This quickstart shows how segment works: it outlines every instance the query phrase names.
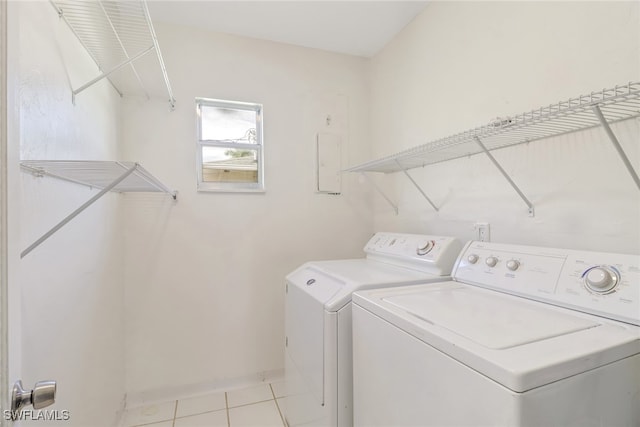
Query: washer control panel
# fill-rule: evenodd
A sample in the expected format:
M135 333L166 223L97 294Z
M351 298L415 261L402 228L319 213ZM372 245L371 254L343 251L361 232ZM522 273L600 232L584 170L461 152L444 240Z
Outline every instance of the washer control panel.
M364 250L367 254L367 258L395 265L402 266L439 275L449 275L462 246L460 241L452 237L397 233L379 232L374 235L365 246Z
M452 274L455 280L461 282L533 299L633 324L640 325L640 255L605 253L481 242L472 241L467 244L458 258Z

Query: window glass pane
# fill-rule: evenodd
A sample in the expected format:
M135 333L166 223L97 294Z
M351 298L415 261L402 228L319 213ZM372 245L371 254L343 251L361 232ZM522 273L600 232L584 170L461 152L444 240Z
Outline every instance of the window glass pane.
M201 108L201 118L202 140L211 140L257 144L256 131L257 112L252 110L244 110L202 105Z
M257 150L251 149L232 149L224 147L218 147L202 146L202 182L226 182L249 183L258 183L258 154Z

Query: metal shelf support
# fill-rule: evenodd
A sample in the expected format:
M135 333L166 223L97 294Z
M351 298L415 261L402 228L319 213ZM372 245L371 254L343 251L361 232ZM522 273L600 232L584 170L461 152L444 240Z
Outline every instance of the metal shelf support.
M594 113L600 122L602 126L624 164L639 190L640 188L640 179L623 149L617 138L613 132L606 119L602 113L598 105L594 105L592 109Z
M72 91L73 100L75 105L75 96L79 93L101 80L107 77L114 72L129 64L150 52L150 51L154 49L154 46L150 46L149 48L141 52L133 57L126 60L117 65L110 70L105 72L88 82L76 89Z
M528 206L528 213L530 217L535 216L535 212L533 204L529 200L522 192L516 184L511 178L508 174L501 166L494 157L477 136L474 136L474 139L483 151L491 161L494 165L501 173L521 198Z
M171 110L175 109L175 100L150 14L145 0L134 1L130 0L97 0L93 1L81 0L49 0L57 12L59 17L64 21L97 65L101 74L73 91L74 103L76 95L106 77L122 98L123 93L114 82L120 85L125 84L127 80L136 81L140 91L126 90L133 92L142 92L148 100L149 94L133 62L152 51L155 51L168 96ZM110 75L128 65L131 70L131 74Z
M371 177L366 174L365 172L361 172L361 174L374 188L391 206L394 210L397 216L399 211L397 205L393 203L389 197L384 193Z
M175 100L164 61L161 52L155 31L151 19L148 8L146 2L142 2L142 6L144 15L147 22L153 43L154 48L160 65L161 70L165 83L166 88L168 94L170 107L172 111L175 109L176 100Z
M66 18L62 10L55 4L53 0L50 0L50 3L56 11L58 17L66 23L70 30L76 37L80 43L90 56L94 62L98 65L98 69L102 72L102 68L99 64L99 62L95 56L87 46L85 42L76 31L74 27L71 24ZM117 92L120 97L123 97L124 95L115 85L109 78L108 80L113 89ZM72 94L72 100L75 106L75 94Z
M138 163L128 169L110 184L103 189L73 212L66 217L28 247L21 253L20 257L23 258L70 221L96 201L123 181L137 169Z
M413 184L427 201L433 208L437 213L439 210L429 197L426 194L414 179L411 177L406 168L403 167L397 159L396 158L396 162L401 169L402 171L405 175Z
M27 255L52 235L108 192L159 192L169 194L175 202L177 198L177 192L171 190L152 175L138 163L115 161L78 161L52 160L48 161L30 160L21 161L21 168L39 177L48 176L70 182L87 186L93 189L101 189L98 193L66 217L27 248L21 254L21 258Z

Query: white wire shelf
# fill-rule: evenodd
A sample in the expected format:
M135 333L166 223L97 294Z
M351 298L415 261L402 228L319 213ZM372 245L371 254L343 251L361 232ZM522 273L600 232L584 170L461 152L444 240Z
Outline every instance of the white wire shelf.
M86 161L64 160L28 160L20 162L22 168L38 176L49 176L98 189L104 189L114 182L117 178L130 169L134 168L133 173L109 190L116 192L164 192L175 198L176 194L157 179L139 164L134 162L118 161Z
M636 185L640 190L640 178L625 153L609 125L612 123L640 116L640 82L631 82L627 84L584 95L514 116L495 120L489 124L433 141L383 158L371 161L346 169L347 172L359 172L368 177L365 172L392 173L402 171L432 207L438 212L438 208L408 172L412 169L481 153L485 154L527 205L529 216L534 216L534 206L490 152L498 149L595 127L602 126ZM370 178L375 188L398 213L398 208Z
M22 169L39 177L48 176L101 190L81 206L66 217L22 252L21 257L25 256L37 247L57 231L109 191L118 192L159 192L169 194L175 201L177 197L177 192L171 190L151 174L139 164L134 162L102 161L73 161L51 160L30 160L21 162Z
M611 123L640 116L640 82L633 82L626 85L591 93L514 116L495 123L482 126L440 139L391 155L348 168L347 172L371 172L392 173L482 153L482 149L477 142L478 137L489 151L598 126L602 124L597 115L593 110L593 106L598 106L607 122Z
M158 71L162 76L171 108L175 107L175 100L154 29L145 0L49 0L61 18L65 21L102 72L99 76L73 90L74 103L76 95L104 78L108 78L112 85L120 95L142 95L151 98L140 72L133 63L152 52L156 53Z

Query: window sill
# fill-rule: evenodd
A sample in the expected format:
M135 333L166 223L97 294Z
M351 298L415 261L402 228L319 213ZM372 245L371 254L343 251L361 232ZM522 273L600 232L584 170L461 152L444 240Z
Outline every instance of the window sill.
M198 188L197 191L199 193L258 193L256 194L266 193L266 190L262 188Z

